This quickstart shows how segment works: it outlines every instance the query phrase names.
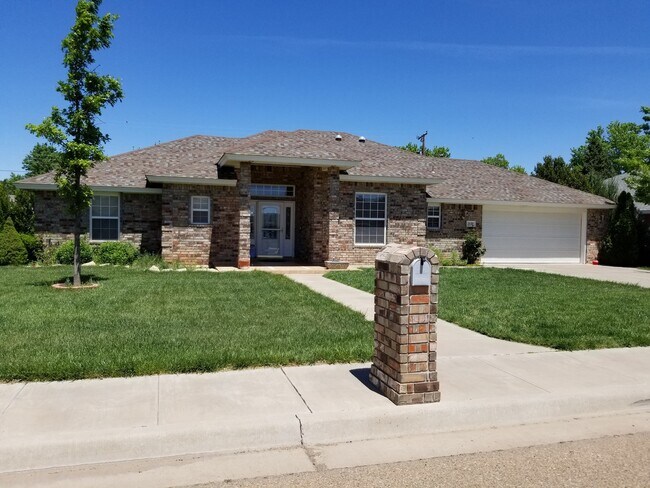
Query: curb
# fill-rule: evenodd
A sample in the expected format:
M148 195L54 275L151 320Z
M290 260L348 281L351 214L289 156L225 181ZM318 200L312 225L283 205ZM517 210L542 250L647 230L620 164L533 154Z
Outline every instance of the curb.
M419 435L534 423L565 417L646 407L650 405L650 384L630 385L569 394L545 394L519 399L476 400L461 402L443 402L433 404L402 406L394 408L350 412L299 414L303 436L303 444L308 445L318 445Z
M460 402L444 402L432 404L368 409L356 411L330 412L269 417L252 417L238 422L181 424L81 433L0 438L0 473L133 460L197 454L220 454L371 440L535 423L561 418L603 412L632 411L650 406L650 383L578 392L571 394L542 394L520 399L476 400Z

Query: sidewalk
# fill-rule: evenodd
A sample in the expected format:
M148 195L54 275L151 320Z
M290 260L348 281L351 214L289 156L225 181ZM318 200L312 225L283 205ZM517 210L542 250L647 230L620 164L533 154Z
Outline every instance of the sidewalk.
M519 354L535 352L552 351L548 348L513 342L492 338L464 328L438 318L437 324L438 332L438 357L486 355L491 354ZM294 274L287 277L354 310L364 314L367 320L374 321L374 295L315 274Z
M416 436L531 424L584 415L597 415L621 411L635 416L637 428L650 430L650 415L637 415L650 412L650 348L564 352L492 339L439 320L439 369L441 403L398 407L376 392L368 382L369 364L322 365L269 368L201 374L171 375L64 382L0 384L0 474L28 470L214 453L221 454L281 449L295 457L297 465L302 466L316 446L359 443ZM315 275L292 275L293 279L368 315L373 296ZM585 419L583 432L588 432L591 426Z
M546 419L606 411L647 408L650 395L650 347L576 352L545 352L530 354L442 357L439 362L442 400L439 404L397 407L369 387L367 380L369 364L324 365L260 369L203 374L173 375L67 382L0 385L0 473L50 467L172 456L193 453L221 453L308 446L528 423Z

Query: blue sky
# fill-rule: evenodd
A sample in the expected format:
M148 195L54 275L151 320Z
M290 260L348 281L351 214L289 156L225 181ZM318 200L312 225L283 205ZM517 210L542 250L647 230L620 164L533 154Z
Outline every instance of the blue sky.
M243 136L267 129L291 130L301 128L352 132L387 144L402 145L428 129L428 145L449 145L454 157L479 159L502 151L511 162L530 169L546 154L570 156L570 148L581 144L588 130L613 120L640 121L639 106L650 105L650 3L646 0L418 0L397 2L385 0L341 1L105 0L101 11L119 13L113 46L97 55L99 70L121 78L126 100L102 115L102 129L112 137L105 152L113 154L194 134ZM56 81L64 77L60 43L74 20L74 0L2 0L0 10L0 179L20 169L23 157L38 141L23 128L26 123L40 121L61 98L55 91Z

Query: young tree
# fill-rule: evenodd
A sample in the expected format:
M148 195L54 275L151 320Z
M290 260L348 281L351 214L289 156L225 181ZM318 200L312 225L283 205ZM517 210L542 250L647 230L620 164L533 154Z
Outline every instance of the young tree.
M110 75L101 75L96 72L94 52L109 47L113 36L113 25L118 16L109 13L100 17L98 11L102 0L79 0L76 6L76 18L70 32L62 41L63 63L67 70L67 79L59 82L57 90L68 104L63 110L53 106L52 113L39 124L28 124L26 128L39 137L43 137L53 146L59 148L62 155L55 168L55 177L60 195L65 200L74 219L74 249L73 284L77 286L81 284L80 239L83 213L90 205L93 191L82 181L89 169L106 158L103 152L103 146L109 139L108 135L102 133L97 124L97 119L107 105L113 106L123 98L121 83Z
M49 172L53 170L59 166L61 158L61 154L56 148L48 144L37 143L31 151L23 158L22 166L26 173L26 176L29 177Z

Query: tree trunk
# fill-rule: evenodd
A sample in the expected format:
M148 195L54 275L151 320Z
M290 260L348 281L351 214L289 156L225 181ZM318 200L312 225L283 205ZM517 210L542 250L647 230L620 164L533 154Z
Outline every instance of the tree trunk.
M81 266L80 245L81 223L81 215L78 211L76 216L75 214L74 235L74 248L73 271L73 286L81 286Z

